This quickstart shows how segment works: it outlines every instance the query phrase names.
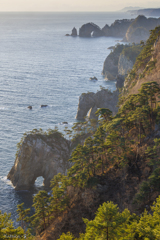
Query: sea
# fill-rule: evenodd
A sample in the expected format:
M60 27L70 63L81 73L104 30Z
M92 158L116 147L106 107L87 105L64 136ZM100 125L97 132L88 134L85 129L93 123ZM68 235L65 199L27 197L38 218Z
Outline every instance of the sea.
M0 210L11 214L13 221L17 218L16 205L24 202L25 208L31 207L33 198L35 191L16 191L9 180L7 180L7 175L14 163L17 149L16 145L21 139L24 133L36 129L41 129L46 130L50 128L54 129L56 125L62 132L65 126L61 122L67 122L70 128L76 121L75 117L78 105L79 97L82 93L91 92L97 92L102 86L111 90L115 90L115 81L106 81L101 74L104 61L110 52L108 47L113 46L118 43L121 39L109 37L91 38L67 37L64 35L70 33L73 27L79 28L84 24L91 21L101 27L112 24L116 19L133 18L130 14L119 12L102 12L98 13L90 12L77 12L71 13L67 12L39 13L30 12L12 13L1 13L0 14ZM39 189L42 184L42 178L36 180L35 186ZM97 76L98 81L89 81L92 76ZM41 104L49 106L41 109ZM32 111L27 108L30 105L32 106Z

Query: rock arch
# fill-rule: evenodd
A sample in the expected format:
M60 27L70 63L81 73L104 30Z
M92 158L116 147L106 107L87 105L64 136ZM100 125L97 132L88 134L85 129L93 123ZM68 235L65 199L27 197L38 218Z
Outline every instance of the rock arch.
M91 36L95 37L99 37L104 35L104 34L100 27L97 25L93 23L89 23L82 25L82 26L79 30L79 36L82 37L91 37Z
M77 113L76 118L78 120L84 120L85 117L89 110L90 110L89 115L90 118L96 118L94 114L95 113L97 108L108 108L115 114L118 110L117 106L119 93L118 90L112 92L107 89L101 89L103 90L96 92L98 93L89 92L91 93L84 93L79 97L79 101Z
M44 185L49 188L51 179L57 174L60 173L66 174L67 169L70 167L70 163L68 162L71 152L70 141L66 140L60 133L54 133L50 135L38 134L29 134L24 140L17 156L14 164L7 177L11 181L14 186L16 190L26 190L31 188L34 184L36 179L41 175L44 179Z

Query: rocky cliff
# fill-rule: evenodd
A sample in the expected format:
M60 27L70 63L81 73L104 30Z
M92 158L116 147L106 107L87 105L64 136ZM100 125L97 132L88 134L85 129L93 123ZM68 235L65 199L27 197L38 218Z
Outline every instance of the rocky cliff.
M136 58L139 54L141 50L141 49L140 45L129 45L117 44L111 52L107 57L104 62L102 73L102 74L106 79L111 80L116 80L117 76L117 75L121 75L125 76L132 68L136 59Z
M135 20L133 19L124 19L120 20L115 20L115 21L110 27L107 23L102 29L102 32L103 30L105 36L108 37L116 37L123 38L125 35L127 31L127 30L132 22Z
M115 21L110 27L107 23L102 29L99 26L91 22L85 24L80 27L79 32L79 36L82 37L102 37L100 36L112 37L123 38L124 43L125 42L133 42L138 43L142 40L147 40L149 36L149 31L154 28L160 24L160 18L147 18L144 16L140 15L135 19L127 19L115 20ZM72 31L72 36L77 36L77 30L74 28Z
M143 209L146 208L150 211L150 206L155 200L160 193L159 182L159 174L160 144L156 150L154 142L159 141L160 135L159 127L156 127L154 121L152 122L153 126L148 132L149 125L144 123L148 120L143 121L145 128L141 129L145 135L143 136L143 140L139 145L139 123L136 129L137 120L135 116L134 125L131 116L133 116L135 110L132 106L136 106L136 109L141 110L141 105L137 104L138 100L136 99L135 104L132 98L128 105L123 106L117 116L117 121L113 121L113 125L107 124L109 125L106 136L110 141L109 142L109 150L104 150L106 154L106 164L107 170L101 175L98 171L97 178L98 182L93 189L88 187L88 188L81 189L70 186L68 190L71 201L67 210L57 219L49 227L39 238L44 240L58 239L61 234L69 231L77 237L86 230L82 218L93 219L95 212L100 204L107 201L112 201L117 204L121 210L127 207L132 212L142 213ZM132 75L135 77L130 78L130 82L126 82L125 94L130 94L137 93L142 83L150 81L155 81L160 84L160 28L154 31L146 45L139 56L133 68L136 72ZM116 144L121 148L124 144L124 139L126 144L128 140L128 147L132 147L132 151L112 151L110 148L113 149ZM120 142L121 135L114 134L120 131L124 134L124 127L126 123L125 134L126 136L122 138L121 145ZM120 170L119 160L121 156L123 162L125 157L125 163L123 166L123 171ZM108 132L111 125L113 126L112 138L108 138ZM139 196L139 205L135 205L135 200L138 192ZM108 168L108 166L110 159L107 154L111 153L113 157ZM123 116L123 125L118 122L122 120L119 116ZM92 92L89 97L91 101L94 96ZM150 104L145 102L144 107L149 106L150 108ZM113 165L114 157L117 157L117 161ZM150 112L145 111L148 117L149 118ZM158 169L153 175L153 173L158 165ZM138 240L136 233L133 237ZM132 138L134 144L130 143ZM128 119L124 118L128 114ZM130 128L128 123L132 123ZM154 60L154 67L150 62L153 63ZM114 139L113 143L110 139ZM130 104L131 104L131 108L129 109ZM155 151L151 151L152 148ZM151 108L153 107L151 103Z
M41 175L44 179L44 185L49 188L51 179L57 174L60 173L66 174L67 169L71 166L68 161L71 153L71 141L66 140L60 133L56 132L49 135L41 134L28 134L25 138L21 145L16 158L14 164L7 177L12 183L16 190L24 190L29 189L33 186L36 179Z
M146 82L155 81L159 84L160 84L160 27L158 27L153 31L152 31L151 35L139 56L138 57L134 65L132 70L125 80L124 85L124 90L125 94L128 93L134 93L132 94L138 93L138 90L142 84Z
M125 75L132 69L133 65L133 61L129 60L124 54L121 54L119 58L118 65L118 74L126 76Z
M116 113L118 109L116 106L117 105L119 92L118 91L114 91L113 93L107 89L102 89L102 90L97 92L97 93L90 92L88 93L84 93L79 97L79 101L77 113L76 118L78 120L84 120L89 110L89 118L96 119L97 119L97 116L95 114L98 108L109 108L113 113L114 114Z
M145 41L149 38L150 32L149 32L150 30L155 28L156 27L160 24L160 18L146 18L145 16L141 15L139 15L131 24L129 27L123 40L129 42L133 42L138 43L142 40Z
M88 23L83 25L82 25L80 29L79 30L79 37L99 37L104 35L104 34L100 27L97 25L93 23Z

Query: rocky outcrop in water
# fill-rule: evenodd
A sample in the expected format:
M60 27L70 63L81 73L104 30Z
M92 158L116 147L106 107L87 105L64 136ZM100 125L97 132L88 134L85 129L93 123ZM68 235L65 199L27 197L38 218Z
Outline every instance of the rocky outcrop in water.
M153 29L160 24L160 18L148 18L148 19L145 17L140 15L135 19L127 19L115 20L115 21L110 27L107 23L102 29L99 26L91 22L85 24L80 27L79 32L79 36L82 37L102 37L100 36L112 37L123 38L124 43L125 42L135 42L137 43L141 41L139 40L146 40L149 36L149 30ZM73 28L71 36L77 36L77 29Z
M93 23L89 23L82 25L82 26L79 30L79 36L82 37L99 37L104 35L104 34L100 27L97 25Z
M117 82L116 83L116 88L118 89L121 88L119 89L123 88L125 79L125 76L124 75L120 75L118 74L116 78Z
M97 108L109 108L113 113L114 114L116 113L118 109L116 106L117 105L119 92L118 91L114 91L113 93L107 89L102 89L104 90L99 91L96 93L91 92L87 93L83 93L79 98L78 110L77 111L76 119L80 120L84 120L89 110L89 118L98 118L95 116L95 112L97 111Z
M75 36L77 36L77 29L74 27L72 30L71 36L77 37Z
M51 179L57 174L60 173L66 174L67 169L70 167L70 163L68 162L71 152L71 141L66 140L60 133L56 132L50 135L38 134L28 134L22 143L14 164L7 177L12 183L16 190L24 190L29 189L33 186L36 179L41 175L44 179L44 185L49 188Z

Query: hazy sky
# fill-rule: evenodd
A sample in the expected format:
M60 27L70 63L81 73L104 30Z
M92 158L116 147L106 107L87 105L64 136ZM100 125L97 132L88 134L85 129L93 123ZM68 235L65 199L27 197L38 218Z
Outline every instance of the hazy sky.
M0 0L0 11L114 11L119 10L125 7L131 6L148 7L159 7L160 9L160 0L147 1L147 0L116 0L112 1L108 0Z

